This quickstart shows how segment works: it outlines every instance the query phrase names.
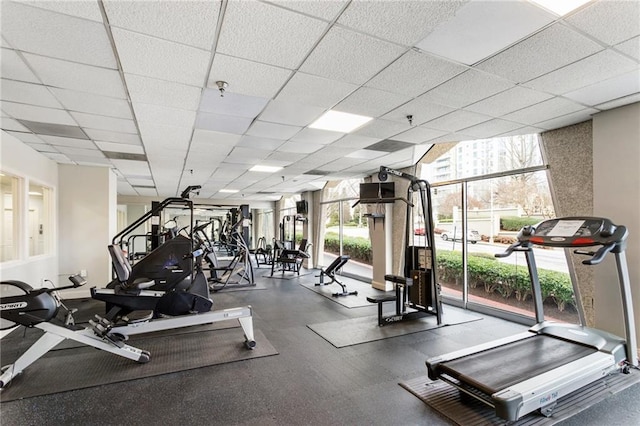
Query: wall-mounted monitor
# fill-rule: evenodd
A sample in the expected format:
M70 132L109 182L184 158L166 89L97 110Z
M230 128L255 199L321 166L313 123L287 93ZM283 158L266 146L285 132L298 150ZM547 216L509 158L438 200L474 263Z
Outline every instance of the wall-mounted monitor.
M303 201L297 201L296 204L296 213L299 214L305 215L308 214L308 202L305 200L301 200Z
M384 202L393 203L395 196L395 182L378 182L376 183L360 183L360 200L367 200L367 202L375 202L372 200L381 200L377 202Z

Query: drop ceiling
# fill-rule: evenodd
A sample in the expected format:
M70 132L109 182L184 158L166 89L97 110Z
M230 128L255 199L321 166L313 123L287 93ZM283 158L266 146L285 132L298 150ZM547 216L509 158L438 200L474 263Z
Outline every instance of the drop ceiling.
M2 137L15 137L58 163L111 167L118 176L119 195L176 196L186 185L202 185L201 198L273 201L283 194L318 189L328 180L362 177L384 165L397 168L411 165L435 143L547 131L586 120L600 111L640 101L640 1L594 0L561 17L527 0L415 1L332 0L216 1L1 1L1 80ZM307 127L329 109L373 117L369 123L347 135ZM248 171L256 164L283 167L279 172L268 174ZM229 83L222 97L215 82ZM239 193L220 193L227 188Z

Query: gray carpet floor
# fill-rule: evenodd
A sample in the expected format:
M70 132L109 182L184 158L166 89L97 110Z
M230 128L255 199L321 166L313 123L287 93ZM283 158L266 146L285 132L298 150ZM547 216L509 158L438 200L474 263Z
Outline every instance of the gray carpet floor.
M254 323L278 352L278 355L223 364L2 403L0 407L0 420L3 426L18 425L155 425L160 424L179 425L449 425L453 422L398 385L425 375L425 360L430 357L519 332L526 327L483 315L481 320L340 348L334 347L306 325L376 315L376 306L349 309L301 286L298 281L314 282L313 275L292 280L258 278L268 289L257 291L220 292L213 295L216 308L253 305ZM564 421L559 425L632 425L640 423L640 406L637 402L640 385L635 385ZM180 356L189 357L189 351L186 347ZM444 305L445 312L457 309Z

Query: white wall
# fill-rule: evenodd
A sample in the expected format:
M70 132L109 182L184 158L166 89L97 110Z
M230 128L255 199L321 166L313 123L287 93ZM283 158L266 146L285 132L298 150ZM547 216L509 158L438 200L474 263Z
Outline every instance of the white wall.
M58 181L58 165L7 133L0 132L0 169L24 179L24 184L22 188L23 197L26 202L28 191L27 180L53 188L53 200L52 237L53 245L51 253L40 256L28 258L28 248L26 241L28 219L26 214L21 218L22 222L20 239L22 243L18 260L0 263L0 278L17 280L25 282L35 288L40 287L43 280L48 279L58 286L57 229L56 219L57 213Z
M625 225L630 233L628 240L627 255L634 304L636 331L640 331L640 254L640 102L597 114L593 119L593 165L594 215L611 218L616 224ZM595 278L594 302L596 327L624 336L619 292L615 286L617 279L615 264L610 255L607 261L599 267L594 268Z
M59 223L59 268L61 276L75 274L84 269L87 273L88 286L104 287L111 279L111 264L107 248L116 232L117 218L117 194L116 175L108 168L60 164L59 169L59 204L60 208ZM65 297L89 297L89 287L66 291Z

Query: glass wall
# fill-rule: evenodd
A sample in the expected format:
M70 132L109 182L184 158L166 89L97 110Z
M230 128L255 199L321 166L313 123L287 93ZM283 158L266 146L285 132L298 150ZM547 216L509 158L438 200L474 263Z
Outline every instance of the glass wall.
M352 179L336 182L327 189L324 202L326 207L324 220L325 228L325 251L323 259L318 259L321 265L327 266L339 255L349 255L351 259L343 268L343 272L366 279L371 279L372 271L371 242L369 232L369 221L367 217L367 206L360 204L354 205L359 198L359 189L363 179Z
M443 296L469 307L477 306L499 310L526 317L534 317L527 263L523 253L513 253L510 257L498 259L494 254L504 252L507 246L516 240L516 235L522 227L555 216L536 134L510 138L462 142L447 153L423 168L425 177L431 182L435 225L438 271ZM534 248L542 288L546 318L578 323L578 316L564 249ZM542 170L532 172L536 167Z
M52 232L52 204L51 189L41 185L30 183L28 194L28 226L29 248L29 256L34 256L46 254L51 252Z
M0 183L2 214L0 228L0 263L17 259L18 255L17 245L18 241L18 210L19 178L4 172L0 172Z

